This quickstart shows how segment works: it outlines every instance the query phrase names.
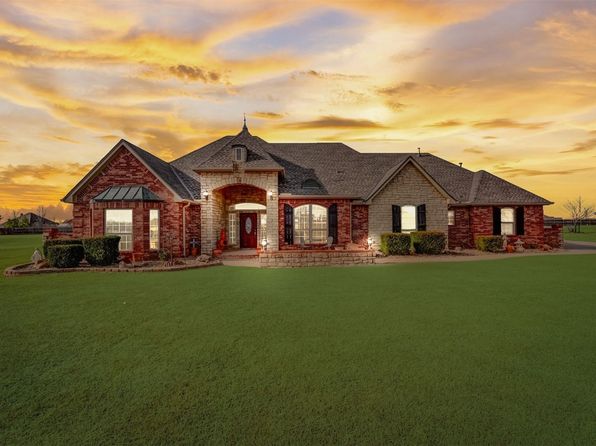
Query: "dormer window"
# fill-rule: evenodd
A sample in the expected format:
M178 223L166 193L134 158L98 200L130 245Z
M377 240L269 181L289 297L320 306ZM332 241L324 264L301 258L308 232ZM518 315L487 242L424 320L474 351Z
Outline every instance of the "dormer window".
M242 145L234 145L233 147L232 145L233 153L233 158L235 162L245 162L246 160L247 154L247 150L246 146Z
M302 188L305 189L316 189L320 188L320 186L319 182L314 179L306 179L302 184Z

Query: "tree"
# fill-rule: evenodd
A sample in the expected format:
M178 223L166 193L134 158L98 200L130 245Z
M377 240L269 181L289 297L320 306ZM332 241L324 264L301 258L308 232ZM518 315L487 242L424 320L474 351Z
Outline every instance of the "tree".
M5 222L3 226L6 228L24 228L28 226L28 222L26 218L23 214L19 214L21 215L17 217L15 212L13 212L13 218L9 219Z
M596 209L595 205L584 205L581 197L580 195L577 199L566 202L564 206L569 213L573 225L572 232L580 232L582 220L589 218L593 214Z

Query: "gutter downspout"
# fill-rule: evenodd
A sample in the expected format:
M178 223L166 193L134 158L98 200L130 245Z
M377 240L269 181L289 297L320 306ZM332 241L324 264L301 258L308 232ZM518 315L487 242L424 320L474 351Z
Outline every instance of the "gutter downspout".
M186 209L193 203L189 201L182 209L182 213L183 231L183 256L186 257L187 255L186 231Z

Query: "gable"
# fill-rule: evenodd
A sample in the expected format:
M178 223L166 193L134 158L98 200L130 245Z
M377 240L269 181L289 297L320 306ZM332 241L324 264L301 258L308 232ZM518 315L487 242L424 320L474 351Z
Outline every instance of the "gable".
M367 198L366 201L374 200L378 195L386 193L388 188L392 190L399 186L399 193L405 193L404 189L408 189L415 193L424 192L424 195L437 195L446 200L452 201L453 199L431 176L412 159L408 158L389 172L381 179Z
M64 201L70 198L72 202L85 203L112 186L122 186L135 184L145 186L162 199L167 200L175 200L175 194L130 151L122 145L111 152L92 169L86 177L65 197Z

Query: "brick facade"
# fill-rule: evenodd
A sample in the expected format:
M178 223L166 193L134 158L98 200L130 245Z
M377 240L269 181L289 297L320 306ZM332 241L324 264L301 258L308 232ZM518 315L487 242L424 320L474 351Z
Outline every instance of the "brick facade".
M106 163L73 197L73 237L101 236L105 232L104 213L106 209L133 209L133 250L124 256L139 258L154 258L158 253L149 249L149 211L157 208L160 212L160 247L172 251L175 256L189 255L193 239L198 243L202 253L211 254L223 228L227 231L230 206L241 203L255 203L267 207L258 213L266 214L266 230L262 232L259 217L258 230L258 243L266 237L269 251L297 249L298 245L284 243L284 205L288 204L294 208L307 204L316 204L327 208L333 204L337 204L338 234L335 244L344 245L352 242L366 248L369 236L378 247L381 233L392 231L392 205L426 205L426 229L447 232L449 247L473 248L475 236L493 234L492 206L465 206L453 204L414 164L407 164L368 202L354 202L350 199L279 197L277 171L244 171L237 166L230 172L200 172L201 199L193 201L181 200L130 151L125 147L120 147ZM525 235L509 237L511 241L521 238L529 246L539 246L546 243L554 247L560 247L561 227L544 227L543 206L524 206ZM111 186L144 185L163 200L158 202L128 201L92 202L93 198ZM455 225L447 226L447 208L455 212Z
M373 240L373 246L378 247L380 242L381 234L392 231L392 205L426 205L426 218L427 230L441 231L447 233L447 222L448 200L414 165L408 164L373 198L368 210L369 235Z
M493 235L493 206L450 206L450 210L453 210L455 215L455 224L449 226L448 234L449 246L452 249L458 247L466 249L470 249L475 247L475 238L479 236L488 236ZM543 216L543 206L532 205L534 206L524 206L524 235L514 235L508 236L508 241L512 243L519 239L525 242L527 247L537 247L545 244L544 214ZM499 206L502 207L510 207L516 209L520 206Z
M352 233L352 242L359 245L363 247L368 247L368 228L369 224L368 215L368 205L352 205L352 217L351 221Z
M174 256L182 256L184 252L183 239L185 230L182 224L184 203L174 201L174 194L157 178L131 153L126 148L120 148L98 174L76 193L73 204L73 237L85 237L103 235L105 231L104 222L105 209L133 209L133 250L129 253L123 253L123 257L132 257L144 259L156 257L157 252L149 250L149 209L160 209L160 247L173 251ZM93 198L112 185L132 185L130 184L144 185L165 201L157 202L119 201L90 203ZM190 238L199 236L201 223L197 216L200 212L200 205L191 203L186 211L186 226L187 246L190 242Z
M336 244L344 245L351 242L351 200L347 199L314 199L304 198L297 199L279 198L278 221L278 239L279 249L290 249L297 248L299 245L289 245L285 243L284 230L285 221L284 210L285 203L295 208L302 205L313 204L319 205L327 208L333 204L337 204L338 222L338 239Z

